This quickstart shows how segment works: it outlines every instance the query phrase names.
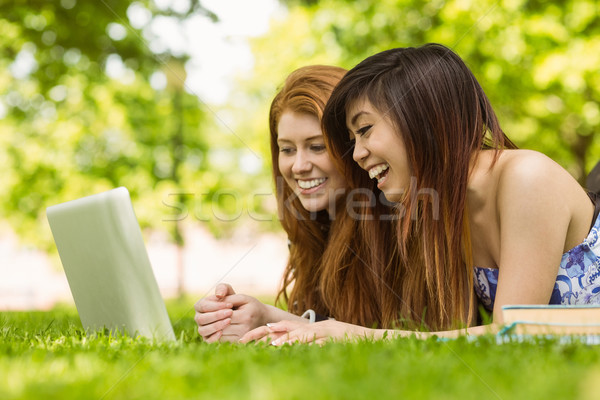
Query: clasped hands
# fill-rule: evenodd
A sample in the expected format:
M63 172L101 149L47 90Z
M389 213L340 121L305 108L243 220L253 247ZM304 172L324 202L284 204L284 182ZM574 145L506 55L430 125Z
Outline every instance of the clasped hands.
M230 284L219 284L215 290L215 294L202 299L195 304L195 320L198 325L198 332L207 343L220 342L235 342L246 343L254 341L259 342L269 342L273 345L282 345L288 343L311 343L322 344L331 339L341 339L353 337L366 337L369 333L370 329L333 320L328 320L310 324L307 320L274 307L262 303L253 297L235 293Z

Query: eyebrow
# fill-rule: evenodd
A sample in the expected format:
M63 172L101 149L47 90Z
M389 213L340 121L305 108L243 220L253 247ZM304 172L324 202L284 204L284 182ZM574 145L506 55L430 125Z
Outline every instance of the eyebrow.
M357 113L351 118L350 125L352 125L352 126L356 124L357 119L361 116L365 114L370 114L369 112L362 110Z
M305 142L307 142L318 139L323 138L323 134L318 134L304 139ZM284 138L278 138L277 140L278 144L280 142L293 142L292 140Z

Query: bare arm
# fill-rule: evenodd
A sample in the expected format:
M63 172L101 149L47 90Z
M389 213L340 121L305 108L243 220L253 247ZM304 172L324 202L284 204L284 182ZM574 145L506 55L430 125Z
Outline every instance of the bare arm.
M493 313L493 320L498 323L502 323L502 306L512 304L548 304L557 275L572 215L570 208L572 191L569 183L572 178L563 176L568 173L540 153L528 153L526 157L516 160L507 166L503 172L499 183L497 197L500 226L500 257L498 261L499 277Z
M377 340L414 336L423 339L434 336L448 338L456 338L460 336L471 335L496 334L500 327L495 324L466 328L467 329L432 332L425 332L405 331L389 329L371 329L360 326L332 320L327 320L311 324L301 323L294 321L283 321L264 327L259 327L245 334L239 341L243 343L254 341L266 341L268 337L273 340L272 344L276 346L288 343L314 343L321 344L331 339L336 340L368 339Z

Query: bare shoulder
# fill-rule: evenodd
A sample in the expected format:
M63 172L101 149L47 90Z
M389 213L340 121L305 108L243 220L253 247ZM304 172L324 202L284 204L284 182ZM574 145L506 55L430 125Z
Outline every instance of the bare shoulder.
M587 234L591 221L593 212L593 206L584 189L568 171L544 154L529 150L513 150L503 152L496 165L498 180L496 198L498 214L506 213L520 218L522 222L538 223L540 218L552 219L555 224L564 223L568 228L566 243L566 249L582 240Z
M540 207L540 202L545 202L550 205L562 202L574 192L582 191L581 187L571 175L557 163L542 153L529 150L503 150L494 163L494 153L486 151L481 153L475 166L469 182L471 212L481 209L493 210L487 215L494 214L498 217L502 210L515 207L522 208L523 206ZM557 194L564 195L563 199L558 198Z
M507 195L534 193L542 196L546 194L551 195L555 197L562 194L567 195L574 191L583 192L583 190L574 178L564 168L547 156L540 152L529 150L509 150L503 152L498 162L494 168L498 168L498 195L509 194Z
M560 165L544 154L533 150L506 150L501 153L501 157L498 163L501 176L505 179L538 179L553 175L557 172L569 173L560 166Z

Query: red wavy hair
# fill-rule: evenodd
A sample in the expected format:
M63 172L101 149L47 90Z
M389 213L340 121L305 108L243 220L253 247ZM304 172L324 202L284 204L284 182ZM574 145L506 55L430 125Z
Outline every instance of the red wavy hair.
M303 207L291 188L286 184L279 169L279 148L277 142L277 129L281 115L286 111L314 115L321 121L326 103L335 86L347 71L343 69L331 66L314 65L301 68L291 73L271 104L269 119L273 175L276 185L279 217L291 243L289 260L284 272L281 288L276 299L277 303L286 303L290 312L298 314L310 308L325 316L333 317L338 320L365 326L392 327L399 318L400 303L399 288L388 282L397 282L398 265L394 223L384 215L393 215L392 208L380 201L379 193L363 170L353 181L361 184L353 187L371 187L371 194L352 193L353 186L348 185L347 195L353 194L351 202L369 201L370 207L352 208L347 205L348 196L340 196L335 216L330 216L325 210L312 215Z

